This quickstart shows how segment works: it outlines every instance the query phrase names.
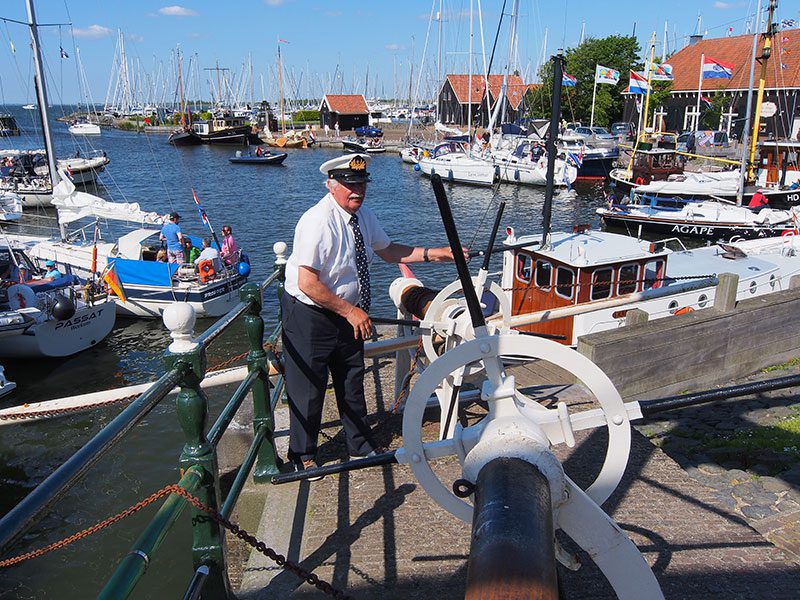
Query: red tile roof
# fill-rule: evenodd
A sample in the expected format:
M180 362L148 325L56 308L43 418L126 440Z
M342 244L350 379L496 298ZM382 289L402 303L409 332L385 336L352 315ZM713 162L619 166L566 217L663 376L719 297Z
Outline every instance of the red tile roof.
M522 101L529 85L524 83L518 75L509 75L506 93L511 107L515 111ZM469 100L469 75L457 74L446 75L460 104L467 104ZM483 97L485 86L484 76L473 74L472 79L473 88L472 95L473 104L479 103ZM488 75L490 94L493 102L499 95L503 80L503 75L492 74Z
M369 109L367 103L363 95L359 94L341 95L325 94L323 101L327 102L329 108L331 112L335 112L341 115L352 115L369 114Z
M733 79L703 79L702 89L712 91L717 89L734 90L744 90L748 88L752 46L752 35L744 35L733 37L702 40L675 53L667 62L673 67L674 78L672 91L696 91L698 87L701 54L733 65ZM773 37L772 52L767 64L766 89L786 88L800 88L800 29L779 30ZM757 85L761 65L757 62L754 84ZM759 56L763 47L763 36L758 44Z

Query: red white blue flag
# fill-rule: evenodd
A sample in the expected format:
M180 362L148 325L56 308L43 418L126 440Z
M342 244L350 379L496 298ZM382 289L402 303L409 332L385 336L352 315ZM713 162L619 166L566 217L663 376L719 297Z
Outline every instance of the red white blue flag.
M630 72L630 78L628 92L632 94L646 94L648 89L648 82L646 77L632 70Z
M210 223L205 211L201 205L198 197L193 188L192 193L199 213L202 221L204 225L211 229Z
M562 77L562 86L567 87L575 87L577 83L577 79L573 76L563 72Z
M718 78L731 79L733 75L733 65L708 57L704 57L703 62L703 68L702 75L703 79Z

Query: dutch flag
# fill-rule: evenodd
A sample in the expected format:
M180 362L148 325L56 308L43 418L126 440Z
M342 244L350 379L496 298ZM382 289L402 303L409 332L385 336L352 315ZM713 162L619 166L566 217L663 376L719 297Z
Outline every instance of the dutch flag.
M733 75L733 65L707 57L703 57L703 68L702 75L703 79L714 78L718 78L731 79Z
M630 70L630 78L628 92L632 94L646 94L648 89L648 85L647 78L637 72Z
M577 83L577 79L573 76L563 72L562 77L562 86L567 87L575 87Z
M210 224L207 216L205 211L201 205L198 197L193 188L192 193L199 213L202 221L204 225L210 228Z

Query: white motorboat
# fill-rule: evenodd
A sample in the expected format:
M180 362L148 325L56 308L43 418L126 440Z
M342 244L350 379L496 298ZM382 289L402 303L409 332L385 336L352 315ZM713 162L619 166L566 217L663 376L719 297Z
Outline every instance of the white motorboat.
M85 121L76 121L69 126L68 130L72 135L91 136L97 136L101 135L101 129L99 125Z
M114 303L103 294L93 298L90 290L80 282L77 277L68 275L54 280L33 280L26 284L14 284L0 289L0 357L20 358L59 357L70 356L98 344L111 332L115 321ZM31 274L37 272L36 266L19 246L1 245L0 250L0 272L11 272L19 265L24 265Z
M418 163L420 170L426 175L438 174L442 179L450 182L480 185L492 185L497 178L497 174L495 165L482 158L469 155L463 144L459 142L446 142L436 146L429 156L423 156Z
M0 222L7 222L19 220L21 218L23 209L22 204L22 197L18 194L10 192L4 192L0 191Z
M112 241L99 240L71 241L71 236L66 236L68 241L19 236L9 236L27 246L30 255L41 261L52 259L65 272L89 279L93 274L93 256L96 247L95 274L112 266L126 298L115 297L118 315L147 318L158 318L166 307L174 301L189 302L199 317L217 317L225 314L239 302L238 289L247 282L248 264L240 269L238 263L227 266L218 261L202 274L194 265L160 262L158 258L160 226L165 222L165 217L152 212L142 211L137 203L122 203L110 202L88 193L77 191L71 181L63 177L54 193L53 205L57 208L59 222L64 228L83 219L99 219L121 221L136 225L134 229ZM195 246L201 246L201 239L192 238Z
M87 185L95 182L110 160L104 151L96 151L89 153L80 153L75 156L63 159L58 159L57 163L59 170L66 170L73 182L78 185Z

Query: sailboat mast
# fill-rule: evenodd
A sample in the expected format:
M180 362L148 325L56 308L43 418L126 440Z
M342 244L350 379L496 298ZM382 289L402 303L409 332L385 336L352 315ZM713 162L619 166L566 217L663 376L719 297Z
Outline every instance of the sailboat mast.
M753 95L753 89L755 66L759 33L761 11L759 6L756 12L755 23L755 32L753 35L747 99L746 104L746 116L741 138L742 144L742 150L739 181L737 192L736 204L740 206L743 202L744 193L747 177L747 169L749 150L749 141ZM749 34L750 24L748 24L748 32Z
M281 132L283 136L285 133L285 126L284 103L283 85L282 72L282 67L280 45L280 41L278 44L278 67L279 89L279 99L281 119Z
M33 0L26 0L28 19L30 29L36 74L36 90L42 122L44 139L51 181L51 186L55 187L59 180L56 164L55 154L49 126L49 107L44 77L40 44Z
M642 134L645 135L647 130L648 120L649 102L651 93L653 64L656 40L656 33L654 30L652 37L648 64L646 66L648 72L647 79L647 88L645 97L645 101L643 109L644 114L643 117L643 121Z
M752 138L750 141L750 149L747 178L749 182L754 182L756 169L755 156L757 148L759 127L760 127L761 108L763 100L768 60L771 54L772 38L775 31L775 25L773 21L774 12L777 6L777 0L770 0L768 12L767 26L764 35L764 43L762 53L760 57L761 67L759 79L759 83L753 119L753 129Z
M468 147L468 154L471 154L471 149L473 141L472 136L472 91L473 87L472 76L473 31L473 0L470 0L470 21L469 44L468 63L469 61L468 72L468 105L467 109L468 133L469 138Z
M180 106L181 114L180 121L181 127L186 127L186 115L183 84L182 77L182 56L178 48L178 77L180 100Z

